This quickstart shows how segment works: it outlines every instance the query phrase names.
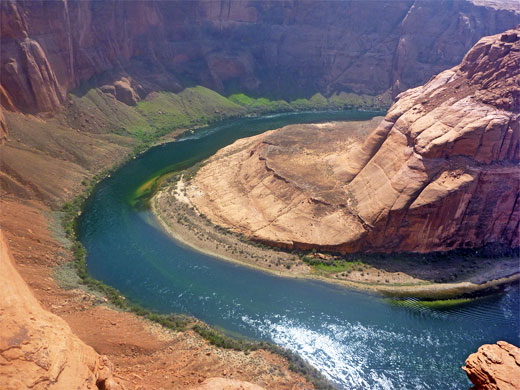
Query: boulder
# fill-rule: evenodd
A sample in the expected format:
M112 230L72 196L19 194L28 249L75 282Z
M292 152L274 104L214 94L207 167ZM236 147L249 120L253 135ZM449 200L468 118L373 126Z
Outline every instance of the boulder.
M520 348L503 341L499 341L495 344L486 344L481 346L476 353L471 354L466 360L466 364L462 369L467 373L468 377L474 385L473 389L478 390L515 390L520 388Z

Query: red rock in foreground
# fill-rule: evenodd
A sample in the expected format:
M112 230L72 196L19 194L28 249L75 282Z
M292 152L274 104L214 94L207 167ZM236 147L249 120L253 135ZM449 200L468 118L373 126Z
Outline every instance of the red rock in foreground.
M285 247L312 248L345 252L366 251L407 251L424 252L465 247L478 247L491 243L519 247L520 107L520 27L502 34L483 38L468 52L460 65L439 74L424 85L400 94L384 119L362 143L347 135L353 130L340 123L288 127L237 142L218 152L198 173L188 191L192 203L213 222L257 240Z
M43 309L15 268L2 233L0 232L0 353L0 388L7 390L40 389L95 389L118 390L123 388L113 379L111 362L105 357L98 355L92 347L88 346L72 333L71 329L63 319Z
M472 354L466 359L466 364L463 368L474 385L474 389L481 390L513 390L520 389L520 348L503 341L498 341L497 344L486 344L479 347L478 352Z

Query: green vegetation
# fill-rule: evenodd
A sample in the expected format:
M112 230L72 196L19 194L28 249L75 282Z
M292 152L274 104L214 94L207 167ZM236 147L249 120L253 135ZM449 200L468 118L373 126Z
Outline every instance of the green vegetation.
M200 86L188 88L177 94L170 92L158 92L150 94L145 100L139 102L136 108L137 112L143 116L155 129L167 129L189 127L200 125L204 125L226 117L241 115L246 113L246 109L230 100L211 90Z
M424 308L441 310L442 309L447 309L458 306L468 303L473 300L469 298L459 298L457 299L431 300L405 299L407 300L389 299L388 298L387 302L395 306L405 307L410 308L419 309Z
M242 94L235 94L227 98L207 88L200 86L186 88L178 93L160 91L151 93L145 99L138 102L136 106L130 106L117 100L112 95L105 93L99 88L90 88L86 85L74 93L69 94L69 99L65 109L58 116L61 123L78 130L99 133L111 133L127 137L138 142L133 151L136 154L142 153L164 136L177 129L184 129L207 125L220 119L249 115L256 115L270 113L309 110L337 110L357 108L374 109L384 109L391 103L372 96L347 93L335 94L328 98L318 93L309 98L301 98L288 102L284 100L272 100L263 97L255 98Z
M241 106L245 107L252 113L284 112L291 111L291 106L284 100L276 100L272 101L266 98L253 98L248 96L244 94L234 94L229 97L229 100Z
M131 135L138 131L148 131L152 130L151 124L133 107L127 105L115 99L114 97L104 93L100 89L92 88L83 95L69 94L69 103L61 114L61 120L71 127L89 132L100 133L106 133L113 132L120 135Z
M338 94L334 94L328 98L329 108L336 109L361 108L369 107L377 109L382 109L388 107L392 102L390 98L378 98L373 96L367 95L358 95L358 94L342 92Z
M305 263L313 267L314 271L320 271L323 273L328 273L349 272L357 270L362 271L367 265L361 261L357 260L348 261L350 260L331 258L317 258L313 256L306 255L301 258Z
M343 93L335 94L328 98L318 93L309 98L301 98L288 102L284 100L270 100L266 98L256 98L250 97L244 94L235 94L230 96L229 100L248 109L251 113L262 113L292 111L313 110L337 110L358 108L371 109L383 109L389 106L391 101L367 95L358 95L351 93Z

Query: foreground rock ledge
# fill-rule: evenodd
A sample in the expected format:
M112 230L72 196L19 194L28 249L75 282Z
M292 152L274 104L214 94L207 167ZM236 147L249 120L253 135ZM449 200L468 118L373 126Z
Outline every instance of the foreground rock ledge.
M474 389L483 390L513 390L520 389L520 348L503 341L498 341L497 344L488 344L480 346L477 352L472 354L466 359L466 364L463 368L474 385Z
M0 384L0 388L7 390L40 389L92 389L121 390L122 388L113 378L111 363L105 356L101 356L75 336L66 322L57 316L43 309L17 271L1 231L0 232Z
M467 54L460 65L434 76L427 84L402 93L384 118L368 137L363 137L362 125L339 123L291 126L239 141L221 150L198 172L187 192L191 203L213 222L256 240L288 248L317 248L348 253L362 250L427 252L465 247L479 247L491 242L518 248L520 212L519 200L520 122L520 28L498 35L482 38Z

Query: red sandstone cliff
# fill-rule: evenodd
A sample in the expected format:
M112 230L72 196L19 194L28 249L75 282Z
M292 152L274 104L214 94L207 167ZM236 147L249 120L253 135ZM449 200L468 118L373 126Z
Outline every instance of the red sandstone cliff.
M470 355L466 360L466 364L463 368L474 385L474 390L514 390L520 388L520 349L513 345L503 341L498 341L497 344L487 344L480 347L477 352Z
M423 86L406 91L399 96L384 119L364 142L358 142L359 135L344 124L296 125L240 141L220 151L199 171L192 184L189 196L198 209L216 223L237 231L255 239L287 247L318 248L345 252L364 251L410 251L423 252L498 243L519 247L520 188L520 28L501 34L483 38L468 52L460 65L440 73Z
M96 389L117 390L122 388L113 378L111 364L106 357L99 356L92 348L86 345L72 333L71 329L63 319L43 309L15 268L2 233L0 232L0 353L0 388L7 390L40 389L68 390L73 389Z
M89 79L94 85L111 84L126 76L126 81L114 86L117 97L130 105L151 90L176 90L181 87L177 76L219 91L248 91L258 94L299 96L319 91L328 95L339 90L376 95L389 90L395 92L419 84L437 72L458 63L465 52L482 36L499 32L520 23L520 6L516 10L485 7L465 0L447 1L412 0L372 2L350 1L341 2L291 1L105 1L26 1L6 0L1 2L0 99L3 107L11 110L15 107L25 112L54 111L63 103L67 93Z

